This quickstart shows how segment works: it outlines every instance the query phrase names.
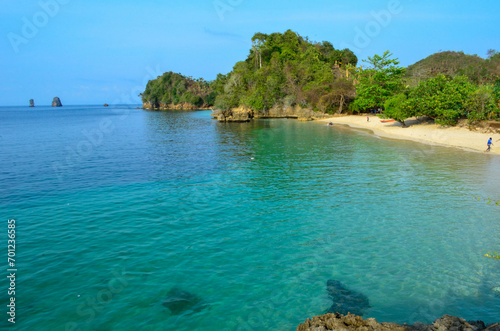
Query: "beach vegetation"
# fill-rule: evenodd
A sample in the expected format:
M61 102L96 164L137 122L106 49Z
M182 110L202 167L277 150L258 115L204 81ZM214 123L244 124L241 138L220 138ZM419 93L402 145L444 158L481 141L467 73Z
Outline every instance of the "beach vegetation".
M401 93L391 97L385 101L384 105L385 111L382 117L387 118L392 118L396 120L401 123L404 128L406 125L404 121L409 118L413 116L414 112L413 108L411 108L407 95L403 93Z
M403 91L405 87L403 79L406 69L402 67L398 66L400 62L396 59L391 59L392 53L387 51L381 56L376 54L372 57L368 57L368 60L364 60L370 67L366 69L359 69L357 78L359 82L356 86L356 97L351 108L358 112L371 109L384 107L384 103L393 96Z

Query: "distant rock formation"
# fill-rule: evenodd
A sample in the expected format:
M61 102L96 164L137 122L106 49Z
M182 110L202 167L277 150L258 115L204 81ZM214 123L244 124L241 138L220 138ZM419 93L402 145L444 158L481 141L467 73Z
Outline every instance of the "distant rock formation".
M247 107L242 106L224 111L218 110L213 113L211 116L222 122L247 122L252 119L273 118L295 118L301 121L307 121L331 117L332 116L321 112L317 112L307 108L303 108L297 105L293 107L285 107L281 106L274 107L268 110L261 111L253 110Z
M54 97L53 101L52 102L52 107L62 107L61 101L60 101L59 97Z
M104 107L108 107L109 105L105 103L104 106Z
M34 100L35 99L30 99L29 102L29 107L35 107Z
M379 323L373 318L364 319L359 316L351 314L345 315L336 313L317 316L307 320L296 328L297 331L320 331L341 330L345 331L352 330L381 331L483 331L496 331L500 330L500 323L496 323L487 325L481 321L466 321L465 319L446 315L434 321L433 324L428 325L418 322L412 325L391 323Z

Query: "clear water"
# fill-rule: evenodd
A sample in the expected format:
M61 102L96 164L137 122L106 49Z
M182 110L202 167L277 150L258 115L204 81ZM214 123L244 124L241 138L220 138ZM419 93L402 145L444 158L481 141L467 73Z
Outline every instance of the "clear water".
M292 330L308 317L325 312L332 303L326 292L327 279L335 279L369 298L371 307L364 316L397 323L430 322L445 313L488 322L500 322L500 295L494 288L500 286L500 263L482 256L500 247L500 207L472 197L500 199L500 157L448 148L378 138L366 132L288 120L263 120L240 124L225 124L210 120L210 112L150 112L122 107L108 108L89 106L58 108L0 108L0 212L6 233L8 217L17 219L17 330ZM172 287L191 292L203 300L203 309L188 310L176 316L162 305ZM7 282L3 282L0 301L7 303ZM5 258L7 234L0 236ZM5 311L0 326L8 326Z

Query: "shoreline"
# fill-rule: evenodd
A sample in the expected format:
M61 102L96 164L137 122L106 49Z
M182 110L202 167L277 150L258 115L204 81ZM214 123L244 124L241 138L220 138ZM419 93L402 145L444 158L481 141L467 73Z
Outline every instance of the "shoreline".
M472 131L462 127L445 127L437 124L425 122L420 122L414 119L410 119L404 122L409 126L403 129L398 121L394 122L382 123L380 118L375 115L371 114L369 115L350 115L333 117L325 119L317 120L317 122L327 123L331 122L335 125L346 125L352 128L359 129L367 129L373 132L374 135L384 138L406 140L433 145L437 145L458 148L469 151L485 153L489 137L493 137L493 144L491 150L488 154L500 155L500 142L494 143L500 138L500 134L496 133L484 133ZM366 121L368 116L371 121Z

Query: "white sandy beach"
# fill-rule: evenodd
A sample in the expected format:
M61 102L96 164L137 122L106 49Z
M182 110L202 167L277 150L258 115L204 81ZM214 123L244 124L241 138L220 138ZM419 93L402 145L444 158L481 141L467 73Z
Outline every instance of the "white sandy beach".
M500 134L475 132L463 127L444 127L436 124L422 123L416 120L408 120L404 122L410 127L402 128L400 122L394 122L382 123L380 118L372 114L367 122L367 114L359 115L339 116L321 120L321 122L347 125L354 128L359 128L368 129L372 131L377 135L381 137L410 140L430 144L435 144L460 148L473 151L484 152L486 148L489 137L493 137L493 145L490 153L500 155L500 140L497 144L496 140L500 139Z

